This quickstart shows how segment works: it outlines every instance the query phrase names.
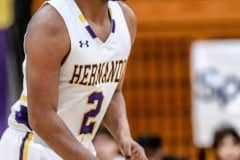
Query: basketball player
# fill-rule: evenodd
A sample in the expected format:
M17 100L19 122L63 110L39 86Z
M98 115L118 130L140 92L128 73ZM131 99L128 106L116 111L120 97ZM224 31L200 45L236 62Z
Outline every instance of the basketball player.
M131 47L135 37L136 27L136 22L135 17L131 9L124 2L101 0L50 0L44 4L34 16L29 24L25 38L24 48L25 46L26 59L23 65L24 75L24 85L22 94L20 100L13 105L9 120L9 127L5 132L1 140L0 147L0 159L7 160L97 160L92 142L93 137L98 129L101 122L108 128L120 147L122 152L127 159L134 160L147 160L143 150L132 138L130 132L126 115L125 106L122 90L123 78Z

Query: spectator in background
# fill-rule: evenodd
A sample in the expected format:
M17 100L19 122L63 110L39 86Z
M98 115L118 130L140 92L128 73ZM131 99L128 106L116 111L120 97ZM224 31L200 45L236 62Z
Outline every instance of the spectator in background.
M144 149L149 160L186 160L185 158L181 158L171 155L165 155L164 152L162 139L158 136L148 135L144 136L142 136L137 139L137 141Z
M163 156L162 145L162 139L160 137L156 136L142 136L137 139L137 141L145 150L146 154L149 159L150 160L162 160Z
M98 156L100 160L125 160L125 158L120 155L120 153L119 148L111 135L105 128L101 128L96 135L93 142ZM142 136L138 138L137 137L137 142L144 148L147 156L149 160L187 160L185 159L170 155L164 155L163 150L163 145L162 140L160 137L147 135L148 136Z
M240 137L236 130L234 128L230 127L222 127L215 132L214 140L214 144L213 146L215 150L217 160L240 160Z
M111 135L105 128L101 128L96 135L93 142L97 153L98 158L101 160L124 160L124 159L119 153L119 148Z

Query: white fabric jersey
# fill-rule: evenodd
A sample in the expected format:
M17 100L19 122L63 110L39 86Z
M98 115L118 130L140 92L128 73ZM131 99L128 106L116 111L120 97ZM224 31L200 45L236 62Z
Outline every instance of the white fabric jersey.
M81 11L76 4L74 0L51 0L46 3L55 8L62 17L68 30L71 42L71 49L68 56L64 62L61 68L59 83L59 91L58 114L66 124L71 131L78 139L78 140L88 148L106 112L113 95L123 74L129 56L131 45L131 40L127 24L125 20L123 12L118 2L109 1L108 3L110 16L112 21L112 31L105 42L102 42L96 35L89 25ZM27 99L26 80L24 80L24 88L20 99L12 108L12 112L9 118L9 125L20 130L32 131L28 123L27 118ZM46 144L34 132L33 136L33 140L42 144ZM22 68L25 72L25 61Z

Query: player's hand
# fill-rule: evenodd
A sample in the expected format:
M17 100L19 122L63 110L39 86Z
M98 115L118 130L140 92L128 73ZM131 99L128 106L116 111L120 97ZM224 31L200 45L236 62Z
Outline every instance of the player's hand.
M136 142L131 138L124 138L124 139L119 141L119 143L120 149L122 153L126 159L127 160L148 160L145 154L145 152L143 148Z

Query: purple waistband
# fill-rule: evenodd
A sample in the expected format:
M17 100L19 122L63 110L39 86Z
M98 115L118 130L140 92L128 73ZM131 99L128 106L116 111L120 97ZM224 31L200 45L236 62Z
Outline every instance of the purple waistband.
M20 106L20 111L17 111L15 115L15 119L18 123L23 124L29 128L31 130L32 130L30 126L28 118L28 114L27 107L23 105Z

